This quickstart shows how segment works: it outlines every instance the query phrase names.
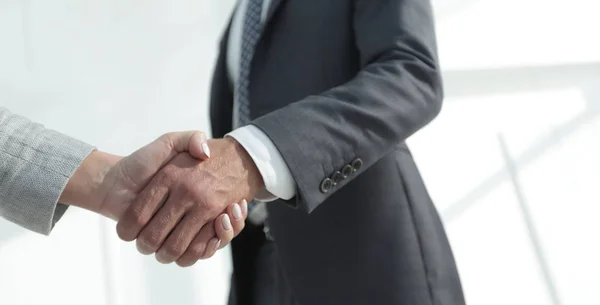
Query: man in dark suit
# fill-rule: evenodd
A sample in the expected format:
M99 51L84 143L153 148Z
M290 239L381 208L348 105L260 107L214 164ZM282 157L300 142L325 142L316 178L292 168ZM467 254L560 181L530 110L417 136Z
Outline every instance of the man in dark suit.
M210 113L215 140L208 141L212 157L201 162L186 154L178 155L152 179L121 219L117 228L124 240L135 240L142 253L156 253L160 262L189 266L201 257L207 247L217 245L211 223L228 206L243 199L256 199L248 208L249 225L232 243L234 271L230 303L234 305L346 305L353 304L459 305L465 302L452 253L442 224L405 142L407 138L431 121L441 111L442 85L437 58L433 19L429 0L240 0L223 39L212 85Z
M266 204L266 211L232 242L234 270L230 303L240 305L294 304L319 305L377 304L444 305L465 304L453 256L441 222L405 142L407 138L431 121L439 113L443 97L432 12L429 0L244 0L239 2L222 42L213 81L210 103L212 130L215 137L222 137L237 127L230 135L238 140L248 151L261 171L267 191L281 199ZM285 163L285 169L276 164L280 157ZM291 175L291 192L286 178ZM263 230L265 218L269 228Z

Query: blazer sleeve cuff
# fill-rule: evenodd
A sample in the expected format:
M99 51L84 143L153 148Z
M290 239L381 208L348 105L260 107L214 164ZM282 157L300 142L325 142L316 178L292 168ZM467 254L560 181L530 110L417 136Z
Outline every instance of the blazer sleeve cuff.
M29 230L48 236L55 225L65 212L68 207L57 202L71 177L87 156L94 150L92 146L52 130L45 129L42 125L33 123L26 119L18 116L13 116L2 126L4 134L0 134L0 168L7 169L0 182L0 216L12 222Z

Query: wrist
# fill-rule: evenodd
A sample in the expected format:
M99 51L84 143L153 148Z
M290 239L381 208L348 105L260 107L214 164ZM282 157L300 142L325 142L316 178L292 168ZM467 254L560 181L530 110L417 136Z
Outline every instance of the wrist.
M85 159L77 170L70 179L60 197L59 202L69 205L77 206L100 214L101 205L104 198L105 194L102 194L103 185L107 183L107 175L110 171L121 158L107 153L95 150Z
M246 199L252 200L259 191L265 188L264 180L253 159L242 145L235 139L231 137L227 137L223 139L231 144L234 150L236 156L240 159L242 167L245 171L246 175L246 179L248 183L251 198Z

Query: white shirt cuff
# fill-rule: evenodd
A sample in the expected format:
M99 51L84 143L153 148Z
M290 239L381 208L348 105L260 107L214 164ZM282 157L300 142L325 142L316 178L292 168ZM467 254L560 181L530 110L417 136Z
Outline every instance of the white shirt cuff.
M253 160L263 178L265 189L261 191L257 194L256 199L260 201L266 202L275 200L279 198L287 200L291 199L295 196L296 190L296 184L286 163L278 150L267 135L257 127L252 125L248 125L236 129L226 135L232 137L243 146Z

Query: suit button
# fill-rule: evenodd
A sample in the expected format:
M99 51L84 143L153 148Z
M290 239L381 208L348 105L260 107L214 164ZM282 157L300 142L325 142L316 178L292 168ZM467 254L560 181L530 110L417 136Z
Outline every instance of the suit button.
M346 178L351 174L353 173L353 167L350 165L346 165L342 168L341 173L344 178Z
M342 181L345 178L340 171L336 171L332 176L331 178L334 184L335 185Z
M362 168L363 162L360 158L356 158L351 164L354 172L358 171Z
M320 186L320 190L322 193L326 193L330 191L334 184L332 180L330 178L326 178L321 182Z

